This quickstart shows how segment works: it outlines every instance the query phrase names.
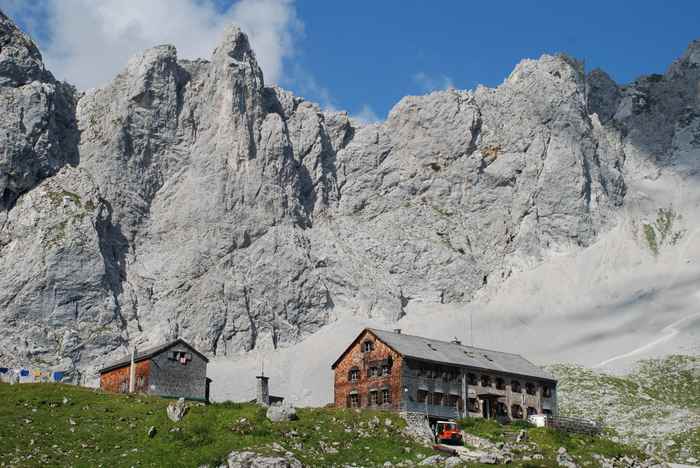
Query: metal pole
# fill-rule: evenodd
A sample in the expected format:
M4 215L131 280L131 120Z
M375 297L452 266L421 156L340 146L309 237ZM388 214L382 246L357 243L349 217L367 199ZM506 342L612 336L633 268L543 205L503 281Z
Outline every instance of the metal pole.
M473 310L470 310L470 338L471 346L474 346L473 331Z
M132 348L130 368L129 381L129 393L134 393L135 389L135 358L136 348L134 347Z
M462 405L463 403L462 409L462 413L463 417L469 417L468 404L468 389L466 377L466 372L464 368L462 368Z

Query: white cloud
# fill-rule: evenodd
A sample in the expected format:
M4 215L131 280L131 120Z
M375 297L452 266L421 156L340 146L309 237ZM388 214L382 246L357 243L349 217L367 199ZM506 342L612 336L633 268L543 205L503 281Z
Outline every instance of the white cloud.
M60 79L64 79L83 89L106 84L124 67L131 56L159 44L172 44L176 46L179 58L209 58L226 25L235 22L248 34L267 83L275 83L281 78L284 61L294 54L294 39L303 27L297 18L292 0L239 0L223 11L217 9L215 0L42 0L47 40L42 45L42 51L48 68ZM2 0L12 7L18 0ZM28 27L33 28L34 22L27 20ZM32 31L35 36L44 36L36 31Z
M438 90L446 90L455 88L452 80L450 77L443 75L437 76L431 76L423 72L419 72L413 76L413 80L421 87L422 91L427 92Z
M290 73L284 79L282 85L288 86L294 88L295 92L305 99L313 101L318 103L322 109L329 111L334 111L338 110L333 97L329 90L325 87L319 84L313 75L296 63L291 69Z
M379 117L369 105L365 104L361 109L360 112L352 114L351 117L357 121L361 124L368 124L377 123L381 121Z

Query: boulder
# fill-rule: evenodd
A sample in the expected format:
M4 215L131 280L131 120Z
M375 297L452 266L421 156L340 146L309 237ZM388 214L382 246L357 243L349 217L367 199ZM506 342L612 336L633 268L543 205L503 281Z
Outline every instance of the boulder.
M565 447L560 447L557 452L556 460L558 465L565 468L579 468L579 467L567 451Z
M488 453L480 456L478 461L482 464L498 464L498 458L493 454Z
M267 408L266 416L269 420L273 422L277 422L290 421L298 419L295 408L286 402L279 405L273 405Z
M442 463L443 459L444 458L439 455L433 455L422 460L419 464L421 466L433 466L438 465Z
M188 411L188 407L185 402L184 398L179 398L178 400L169 404L166 409L168 418L174 422L180 422Z
M295 458L289 455L285 457L280 457L264 456L254 452L246 451L240 452L232 451L227 458L227 464L223 467L232 468L302 468L303 466L301 462Z

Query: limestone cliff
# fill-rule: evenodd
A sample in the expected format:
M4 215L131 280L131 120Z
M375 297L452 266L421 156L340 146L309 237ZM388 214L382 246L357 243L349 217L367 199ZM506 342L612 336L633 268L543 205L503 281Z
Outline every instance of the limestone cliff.
M0 16L0 320L5 326L0 338L0 359L18 363L38 362L66 368L96 366L131 344L155 343L180 335L212 356L294 343L345 313L400 318L408 301L462 302L517 271L538 265L552 255L586 247L615 222L615 214L625 202L626 179L664 164L695 170L700 137L698 42L662 76L652 75L622 88L598 70L586 76L579 62L562 55L522 61L500 87L406 97L396 105L385 122L362 126L341 112L328 112L278 87L266 87L247 37L238 28L229 27L210 60L180 61L173 46L158 46L132 59L110 85L80 94L45 71L38 48L4 16Z

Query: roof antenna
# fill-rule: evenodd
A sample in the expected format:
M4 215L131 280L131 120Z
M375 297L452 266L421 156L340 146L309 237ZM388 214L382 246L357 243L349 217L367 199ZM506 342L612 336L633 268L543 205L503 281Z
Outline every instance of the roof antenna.
M474 347L473 328L473 310L474 309L470 310L470 338L471 346Z

